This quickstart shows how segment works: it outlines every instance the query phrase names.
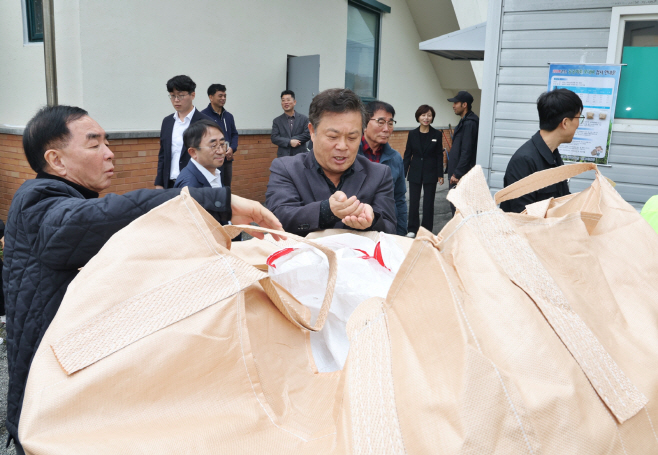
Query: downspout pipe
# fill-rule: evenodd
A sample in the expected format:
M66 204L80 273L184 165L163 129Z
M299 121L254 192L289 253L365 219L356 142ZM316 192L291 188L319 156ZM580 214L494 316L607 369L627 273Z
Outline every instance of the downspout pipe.
M54 7L54 0L43 0L44 39L44 50L45 70L47 105L54 106L58 104L58 93L57 78L56 61L55 38Z

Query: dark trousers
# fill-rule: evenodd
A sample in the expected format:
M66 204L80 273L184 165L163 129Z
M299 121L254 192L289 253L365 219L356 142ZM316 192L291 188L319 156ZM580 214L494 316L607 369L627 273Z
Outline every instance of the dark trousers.
M409 182L409 197L410 203L409 207L408 232L418 233L419 225L431 232L433 228L434 206L437 183L437 182L421 184ZM421 187L423 191L423 210L422 225L420 222L419 208L421 192Z
M230 160L225 160L225 161L221 168L221 171L224 176L223 182L224 181L225 182L225 186L231 187L232 177L232 168L233 160L229 161Z
M450 202L449 202L452 215L454 217L456 211L456 207ZM455 184L456 185L451 185L449 186L449 190L455 189L457 185Z

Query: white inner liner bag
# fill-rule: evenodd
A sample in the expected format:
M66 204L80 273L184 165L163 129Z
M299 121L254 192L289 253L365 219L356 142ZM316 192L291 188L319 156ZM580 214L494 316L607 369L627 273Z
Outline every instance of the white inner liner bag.
M347 233L313 240L337 252L338 274L330 310L325 324L321 332L311 332L310 336L312 353L319 372L333 372L343 368L349 351L349 343L346 333L346 324L352 313L361 302L373 297L385 298L396 274L404 259L404 253L391 234L380 233L378 242L362 236ZM318 316L325 293L329 270L328 260L321 252L306 244L300 243L291 247L280 250L269 256L267 260L270 277L285 288L310 310L313 325Z

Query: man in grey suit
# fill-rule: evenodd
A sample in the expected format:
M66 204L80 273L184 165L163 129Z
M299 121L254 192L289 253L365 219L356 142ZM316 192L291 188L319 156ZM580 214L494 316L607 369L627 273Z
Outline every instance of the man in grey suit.
M309 130L314 146L310 153L275 158L270 168L271 173L266 194L266 205L278 218L287 232L303 235L313 231L334 228L381 231L396 234L396 212L391 171L388 166L372 162L358 153L366 117L365 109L360 99L353 91L346 89L329 89L317 95L312 101L309 112Z
M295 95L292 90L284 90L281 94L281 103L284 113L273 120L271 139L272 143L278 146L277 157L288 156L292 156L307 151L306 147L306 143L310 138L308 126L309 120L306 116L294 110L296 104Z

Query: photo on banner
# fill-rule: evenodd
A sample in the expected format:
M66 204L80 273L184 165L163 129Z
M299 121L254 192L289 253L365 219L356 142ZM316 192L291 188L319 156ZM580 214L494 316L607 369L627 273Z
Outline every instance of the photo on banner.
M604 165L608 164L610 144L618 90L621 66L604 64L550 64L549 72L548 91L564 87L578 94L582 101L584 106L580 125L571 143L560 145L560 153L564 161L579 162L591 162Z

